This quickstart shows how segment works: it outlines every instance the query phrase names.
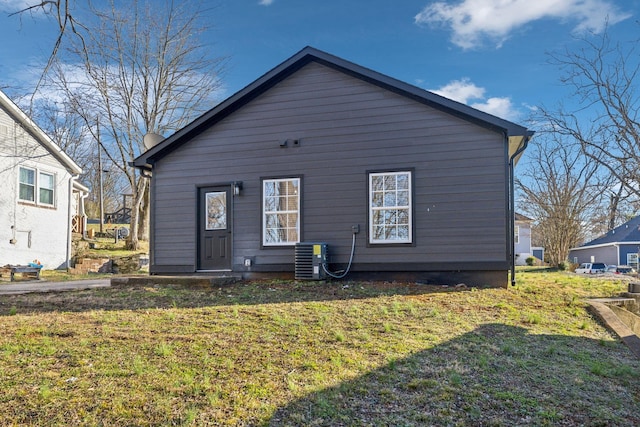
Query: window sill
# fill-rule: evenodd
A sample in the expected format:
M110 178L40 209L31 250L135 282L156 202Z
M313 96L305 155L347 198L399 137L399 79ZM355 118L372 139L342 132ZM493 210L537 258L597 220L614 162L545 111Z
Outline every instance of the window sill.
M20 200L16 203L19 205L26 206L50 210L57 210L56 206L50 205L37 204L37 203L25 201Z

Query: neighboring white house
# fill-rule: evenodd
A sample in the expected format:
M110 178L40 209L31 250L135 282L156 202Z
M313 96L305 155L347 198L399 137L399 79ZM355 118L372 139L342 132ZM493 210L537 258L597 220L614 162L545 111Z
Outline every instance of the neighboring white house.
M533 220L519 213L515 213L514 241L515 261L515 265L526 265L526 259L532 255L531 236L531 224Z
M72 231L83 233L86 222L83 200L89 190L75 180L83 170L51 140L19 107L0 91L0 182L2 186L0 193L0 267L7 264L22 265L38 260L47 269L65 268L69 266Z

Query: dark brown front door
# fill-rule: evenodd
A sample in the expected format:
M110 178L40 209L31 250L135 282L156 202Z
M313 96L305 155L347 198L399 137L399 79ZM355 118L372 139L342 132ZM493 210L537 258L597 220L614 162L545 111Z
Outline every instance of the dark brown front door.
M230 219L231 194L229 185L219 187L207 187L199 189L199 219L198 270L231 270L231 250L232 232Z

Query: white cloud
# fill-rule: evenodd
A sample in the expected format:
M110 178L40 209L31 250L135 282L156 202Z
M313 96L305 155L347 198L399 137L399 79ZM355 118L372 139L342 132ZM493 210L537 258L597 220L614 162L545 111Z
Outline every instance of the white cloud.
M468 105L474 108L507 120L513 120L518 118L519 114L508 97L495 97L485 98L485 89L476 85L466 78L459 80L455 80L440 88L431 91L435 93L448 98ZM475 100L477 102L470 102Z
M260 0L259 3L260 5L267 6L271 5L274 1L275 0Z
M620 11L614 3L608 0L463 0L455 4L443 1L431 3L415 16L415 23L448 26L453 31L452 42L465 49L477 47L487 40L494 43L499 47L510 35L516 29L531 22L543 19L552 19L575 23L574 31L580 32L585 31L602 32L607 22L614 24L630 17L631 14Z
M455 80L438 89L432 90L435 93L462 103L468 104L470 99L482 99L484 96L485 89L477 86L471 82L466 77L461 80Z
M485 112L507 120L516 118L519 114L515 110L513 104L509 98L491 97L485 101L477 103L472 103L471 106L472 107Z

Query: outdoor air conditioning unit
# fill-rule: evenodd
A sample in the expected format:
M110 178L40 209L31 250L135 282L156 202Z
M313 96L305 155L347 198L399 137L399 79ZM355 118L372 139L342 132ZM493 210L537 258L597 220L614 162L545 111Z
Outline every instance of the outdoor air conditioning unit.
M327 260L327 243L318 243L302 242L295 245L295 279L306 280L320 280L325 279L326 275L324 266L325 267Z

